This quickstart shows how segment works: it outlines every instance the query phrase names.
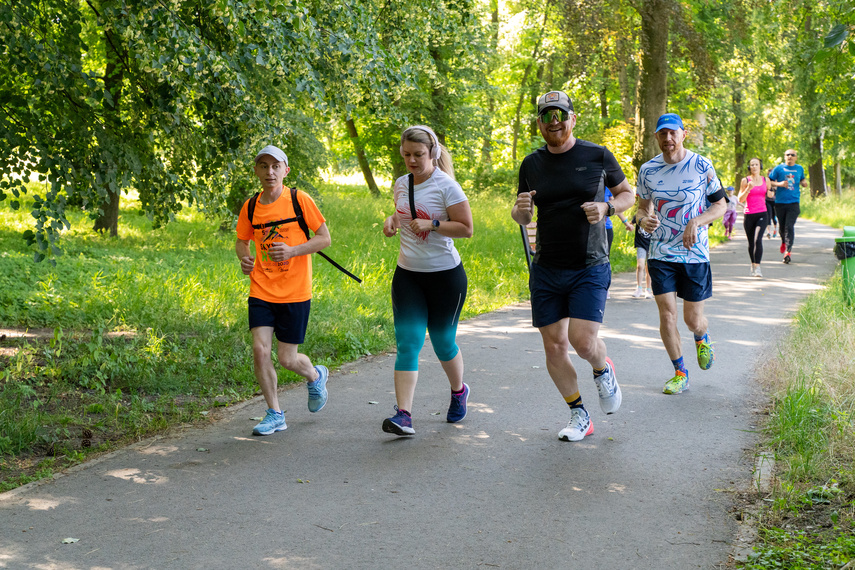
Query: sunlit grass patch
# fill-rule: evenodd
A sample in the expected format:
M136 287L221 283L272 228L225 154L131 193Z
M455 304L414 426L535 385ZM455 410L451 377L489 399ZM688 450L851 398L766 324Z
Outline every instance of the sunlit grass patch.
M811 199L808 192L803 191L800 203L801 216L829 226L836 227L851 226L855 225L855 194L850 190L839 196L832 194L823 198Z

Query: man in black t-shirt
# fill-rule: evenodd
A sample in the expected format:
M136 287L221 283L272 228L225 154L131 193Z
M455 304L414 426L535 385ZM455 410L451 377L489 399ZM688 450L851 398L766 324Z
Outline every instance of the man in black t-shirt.
M530 283L533 324L541 333L546 354L547 369L557 388L571 409L571 419L558 436L563 441L578 441L593 433L593 425L581 399L576 372L568 353L571 345L579 356L592 365L602 411L608 414L616 412L621 405L621 392L617 382L614 366L598 333L603 319L607 292L611 279L605 217L624 211L634 204L633 191L613 154L606 148L574 137L572 132L576 122L572 101L563 91L550 91L538 99L538 127L547 144L525 157L520 167L518 194L511 216L518 223L526 226L532 219L535 205L538 213L535 257L531 266ZM607 203L605 196L606 186L612 191L613 199Z

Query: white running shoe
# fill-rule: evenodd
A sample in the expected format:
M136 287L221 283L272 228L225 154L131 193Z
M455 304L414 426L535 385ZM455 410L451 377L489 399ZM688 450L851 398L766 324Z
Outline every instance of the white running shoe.
M559 439L563 441L580 441L585 437L593 433L594 428L587 411L582 408L573 408L571 411L571 417L566 427L559 432Z
M649 299L654 298L654 296L651 290L645 290L644 298Z
M605 414L611 414L617 411L620 407L622 399L621 390L616 379L616 374L613 362L608 357L606 358L607 368L605 373L593 379L598 389L600 406L602 410Z
M754 267L752 267L750 271L750 276L754 277L755 275L756 277L756 271Z
M753 275L757 277L763 277L761 269L759 265L758 265L754 271Z
M645 295L644 292L641 288L637 288L633 294L632 293L632 298L644 298Z

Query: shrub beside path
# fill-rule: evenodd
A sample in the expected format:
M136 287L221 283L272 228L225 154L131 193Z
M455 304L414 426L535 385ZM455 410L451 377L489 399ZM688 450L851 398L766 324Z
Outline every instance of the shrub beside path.
M445 423L449 387L428 345L424 350L414 412L414 438L395 438L381 432L381 421L393 413L393 355L372 356L331 373L329 405L317 415L308 413L304 386L282 391L289 429L261 439L249 434L265 406L260 398L233 408L213 425L143 442L71 470L54 481L28 485L0 496L0 568L371 568L403 566L417 568L715 568L728 561L736 533L731 489L744 488L751 480L759 415L767 399L754 381L754 372L775 349L799 301L828 278L837 262L831 252L838 231L800 219L792 265L782 265L775 240L765 240L764 279L751 278L743 233L713 251L714 297L706 306L718 360L709 372L697 369L691 334L680 324L692 389L681 396L664 396L660 390L673 371L658 335L658 319L654 301L631 299L634 274L615 275L602 332L622 385L623 407L611 417L600 412L589 366L574 355L584 399L595 424L595 433L579 443L561 443L556 437L570 415L547 375L539 334L531 327L528 303L516 305L461 323L459 339L472 392L468 417L460 424Z

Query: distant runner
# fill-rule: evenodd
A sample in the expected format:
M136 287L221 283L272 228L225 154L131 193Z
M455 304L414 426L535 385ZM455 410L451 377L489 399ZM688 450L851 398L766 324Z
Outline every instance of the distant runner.
M796 164L797 154L795 150L789 148L785 153L785 164L779 164L772 171L768 177L773 181L772 185L777 187L775 194L775 209L779 223L780 235L782 240L780 251L784 256L782 262L788 265L791 261L791 254L794 241L794 230L796 221L800 213L800 188L807 185L803 167Z
M743 216L743 224L748 242L748 249L751 266L750 276L762 277L761 265L763 253L763 234L769 222L768 208L766 206L766 196L772 186L770 180L762 175L763 171L762 161L756 157L749 160L749 175L742 179L738 200L745 205Z

